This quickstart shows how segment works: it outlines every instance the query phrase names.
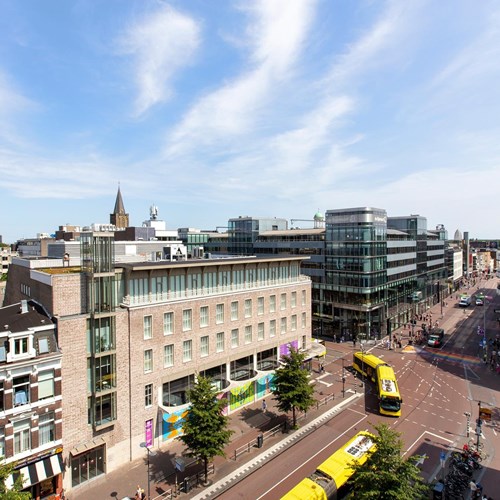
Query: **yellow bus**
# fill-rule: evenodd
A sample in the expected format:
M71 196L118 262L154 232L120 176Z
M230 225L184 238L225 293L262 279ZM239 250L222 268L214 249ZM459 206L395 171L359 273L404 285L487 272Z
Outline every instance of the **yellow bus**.
M379 410L381 414L386 415L399 417L401 414L401 407L402 401L394 371L386 362L372 354L361 352L357 352L353 354L353 367L356 371L370 379L376 384L379 401Z
M373 434L364 431L357 434L344 445L321 464L312 475L304 479L284 496L283 495L282 500L339 500L345 498L349 492L349 486L348 481L354 472L351 467L356 461L361 464L365 463L371 453L375 451L374 438Z

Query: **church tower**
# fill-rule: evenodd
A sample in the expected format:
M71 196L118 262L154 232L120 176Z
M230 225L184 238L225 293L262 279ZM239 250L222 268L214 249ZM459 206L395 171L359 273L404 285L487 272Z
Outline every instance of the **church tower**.
M110 216L110 223L116 226L117 229L121 229L129 227L129 214L125 213L125 211L120 189L118 186L118 190L115 203L114 212Z

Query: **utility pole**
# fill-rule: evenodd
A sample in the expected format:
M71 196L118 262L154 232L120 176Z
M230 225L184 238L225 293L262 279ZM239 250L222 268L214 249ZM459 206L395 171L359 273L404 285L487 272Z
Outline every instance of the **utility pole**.
M342 391L343 399L345 396L345 381L346 381L344 365L344 359L342 356Z
M482 426L481 413L481 401L479 401L478 404L478 410L479 408L476 430L477 438L476 447L477 451L479 451Z
M471 413L469 412L465 412L464 414L466 417L467 426L466 429L466 437L469 438L470 436L470 423Z

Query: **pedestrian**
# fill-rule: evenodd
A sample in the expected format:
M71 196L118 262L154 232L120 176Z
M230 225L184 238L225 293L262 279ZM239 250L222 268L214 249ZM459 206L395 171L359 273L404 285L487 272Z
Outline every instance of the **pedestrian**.
M144 489L139 485L137 485L137 489L135 497L136 500L143 500L145 497Z
M262 403L262 411L265 412L267 411L267 404L265 400L263 400Z

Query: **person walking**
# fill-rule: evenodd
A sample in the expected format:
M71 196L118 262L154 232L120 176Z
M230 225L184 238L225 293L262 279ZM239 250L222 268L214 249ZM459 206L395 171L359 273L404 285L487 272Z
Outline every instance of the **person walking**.
M265 412L267 411L267 404L265 400L263 400L262 403L262 411Z

